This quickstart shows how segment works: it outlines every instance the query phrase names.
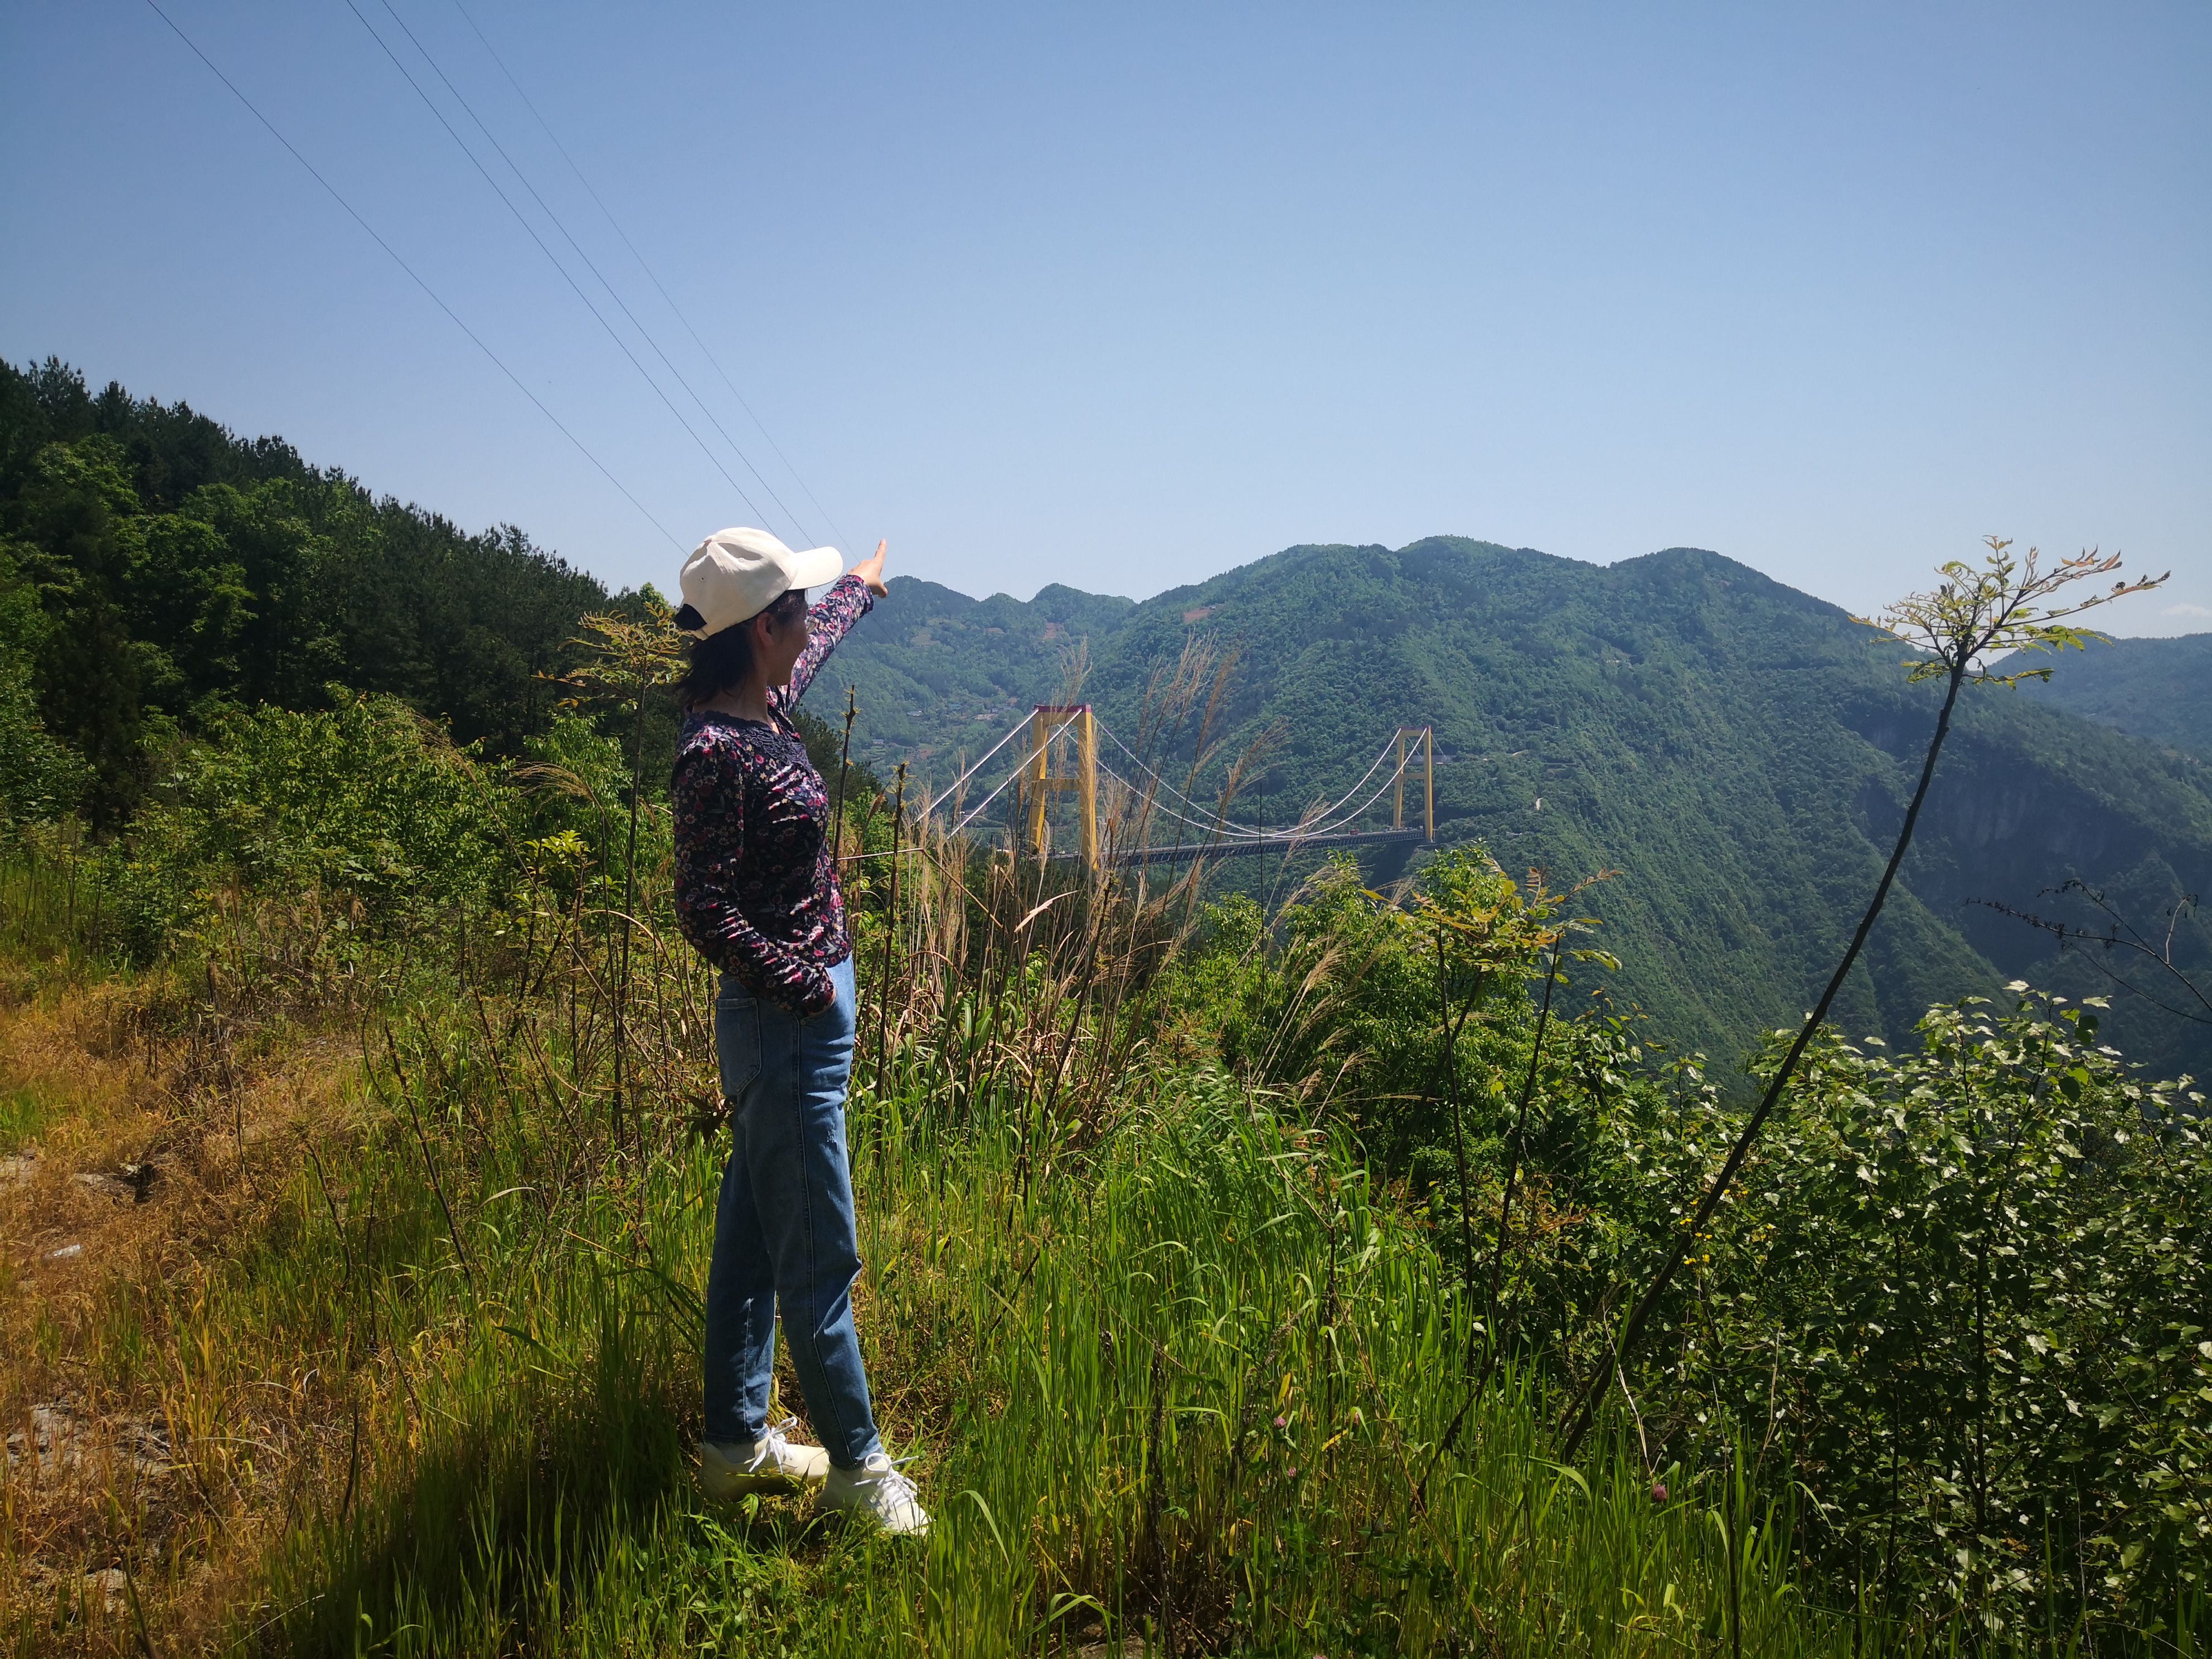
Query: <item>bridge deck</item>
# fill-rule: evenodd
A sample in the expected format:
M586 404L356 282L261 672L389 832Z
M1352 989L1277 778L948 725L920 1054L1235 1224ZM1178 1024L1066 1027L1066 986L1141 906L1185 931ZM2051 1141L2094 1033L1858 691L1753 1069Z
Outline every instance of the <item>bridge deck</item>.
M1323 834L1303 838L1289 834L1257 838L1117 849L1106 854L1105 862L1119 866L1289 854L1294 852L1324 851L1347 846L1384 844L1427 844L1424 831L1415 829ZM1080 854L1060 854L1055 857L1077 858Z

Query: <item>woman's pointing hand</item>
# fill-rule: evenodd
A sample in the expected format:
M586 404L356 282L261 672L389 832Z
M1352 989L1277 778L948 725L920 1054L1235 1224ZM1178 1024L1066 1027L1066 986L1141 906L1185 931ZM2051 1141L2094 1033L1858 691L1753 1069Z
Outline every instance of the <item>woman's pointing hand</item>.
M887 595L888 591L883 578L883 568L888 541L879 541L872 556L856 565L849 574L860 577L872 593L879 597Z

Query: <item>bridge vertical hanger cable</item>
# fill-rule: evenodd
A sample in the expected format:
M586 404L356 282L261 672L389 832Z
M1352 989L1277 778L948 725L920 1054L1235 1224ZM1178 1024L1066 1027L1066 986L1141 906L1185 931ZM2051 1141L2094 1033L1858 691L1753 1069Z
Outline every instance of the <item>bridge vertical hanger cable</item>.
M389 15L565 240L728 447L779 507L793 527L802 545L816 540L725 428L558 215L397 10L391 0L380 0Z
M282 132L155 0L146 0L151 9L321 187L499 370L639 513L680 552L682 544L589 448L547 406Z
M1196 811L1218 817L1215 809L1194 799L1170 783L1149 763L1140 757L1114 732L1102 722L1100 726L1133 765L1151 776L1159 790L1181 800Z
M854 545L775 440L592 184L461 0L453 3L577 179L707 361L842 546Z
M1217 845L1231 844L1249 848L1264 844L1290 847L1341 831L1376 804L1394 784L1401 784L1412 762L1411 751L1401 752L1395 765L1362 800L1352 800L1392 757L1395 735L1343 797L1281 830L1269 831L1240 824L1176 789L1137 755L1102 720L1097 726L1130 759L1134 771L1151 781L1149 789L1102 762L1094 763L1097 772L1149 804L1147 811L1205 834ZM1024 717L927 804L924 817L956 794L1011 740L1031 726L1034 715ZM1035 762L1034 754L1018 760L1010 776L986 798L986 805ZM950 833L958 833L981 811L980 806L963 812ZM1191 807L1196 817L1178 811L1160 799L1164 793Z
M607 334L700 449L752 512L759 516L760 509L685 417L556 256L403 63L352 0L343 2L442 126Z

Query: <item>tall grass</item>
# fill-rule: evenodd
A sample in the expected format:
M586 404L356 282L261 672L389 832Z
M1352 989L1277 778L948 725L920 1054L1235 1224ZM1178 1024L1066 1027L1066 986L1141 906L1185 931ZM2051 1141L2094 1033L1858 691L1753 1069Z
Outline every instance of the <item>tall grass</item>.
M477 1219L455 1239L414 1176L420 1154L395 1127L362 1152L356 1191L389 1206L379 1273L303 1192L301 1231L283 1256L241 1271L236 1294L267 1298L246 1317L325 1354L333 1376L398 1372L400 1387L362 1382L380 1453L350 1505L326 1501L286 1539L264 1612L301 1650L417 1654L693 1650L1003 1654L1103 1634L1142 1634L1164 1651L1505 1650L1672 1651L1717 1639L1735 1615L1753 1652L1843 1651L1850 1626L1807 1608L1778 1547L1789 1532L1733 1492L1677 1474L1662 1500L1632 1457L1571 1472L1549 1461L1538 1404L1513 1377L1478 1401L1466 1448L1414 1507L1412 1479L1458 1404L1464 1331L1441 1312L1438 1260L1340 1154L1220 1079L1201 1079L1133 1115L1073 1174L1032 1179L1018 1118L957 1126L892 1098L857 1115L866 1259L861 1310L892 1443L912 1456L939 1519L926 1545L878 1540L783 1500L717 1511L691 1492L697 1301L711 1237L714 1149L679 1143L625 1182L574 1200L561 1227L510 1184L543 1157L517 1117L493 1121L465 1206ZM421 1357L374 1355L379 1322L387 1346L410 1330Z
M1155 917L1085 889L1042 915L1012 866L969 876L939 860L908 884L886 1089L855 1096L852 1135L865 1228L861 1316L891 1442L914 1460L939 1522L925 1545L878 1540L786 1499L716 1510L693 1492L698 1322L720 1149L694 1109L711 1079L702 973L647 932L624 1024L645 1112L609 1112L613 1021L605 953L553 911L472 924L473 945L392 964L375 996L290 1010L298 1028L349 1029L362 1055L348 1106L287 1143L239 1140L267 1195L254 1226L203 1271L146 1289L159 1361L148 1366L175 1457L174 1500L244 1540L218 1613L202 1592L210 1550L124 1542L135 1601L109 1615L66 1589L14 1603L17 1647L136 1648L236 1644L310 1652L726 1651L1010 1653L1135 1634L1163 1651L1516 1650L1540 1644L1651 1653L1705 1644L1737 1616L1760 1652L1840 1650L1849 1624L1812 1613L1792 1587L1779 1527L1709 1483L1678 1475L1662 1502L1632 1459L1565 1471L1547 1460L1540 1406L1513 1376L1478 1401L1456 1455L1414 1503L1413 1478L1463 1398L1464 1311L1421 1232L1381 1201L1352 1151L1219 1073L1145 1061L1134 1040L1103 1036ZM219 1135L240 1062L201 1060L200 1112ZM996 883L974 951L957 951L950 911ZM117 1340L79 1356L124 1388L131 1365ZM207 1011L245 1020L232 975Z
M1905 1623L1805 1559L1820 1512L1741 1474L1760 1459L1717 1429L1655 1469L1632 1409L1611 1406L1578 1462L1558 1457L1549 1370L1526 1350L1492 1365L1465 1273L1403 1192L1384 1189L1324 1091L1236 1075L1183 1041L1158 971L1187 945L1197 890L986 852L923 825L901 860L862 856L847 866L866 985L850 1132L866 1264L856 1297L882 1423L937 1516L927 1541L885 1540L787 1498L710 1506L694 1490L700 1311L720 1156L708 974L675 938L650 867L636 906L598 903L640 872L542 858L501 900L333 941L343 905L312 891L212 902L190 958L147 981L146 1040L177 1100L177 1133L234 1147L238 1224L195 1242L193 1267L133 1286L132 1317L93 1324L68 1358L94 1393L155 1402L175 1466L155 1496L115 1484L100 1547L131 1570L127 1607L104 1608L67 1574L7 1595L16 1649L167 1654L208 1649L408 1656L715 1652L1016 1654L1139 1638L1153 1652L1746 1654L2092 1650L2066 1615L1994 1634L1954 1613ZM1289 975L1255 1050L1350 1062L1313 1033L1343 1013L1348 947L1321 939L1255 969ZM244 1103L285 1042L347 1046L349 1086L335 1108L255 1121ZM10 951L98 950L43 874ZM34 1471L9 1473L0 1546L19 1569L46 1550ZM2142 1651L2196 1652L2194 1605L2184 1602ZM1192 707L1209 678L1184 665Z
M13 827L6 857L0 859L0 947L16 963L104 951L110 933L106 890L99 860L84 845L74 825L61 828L38 825Z

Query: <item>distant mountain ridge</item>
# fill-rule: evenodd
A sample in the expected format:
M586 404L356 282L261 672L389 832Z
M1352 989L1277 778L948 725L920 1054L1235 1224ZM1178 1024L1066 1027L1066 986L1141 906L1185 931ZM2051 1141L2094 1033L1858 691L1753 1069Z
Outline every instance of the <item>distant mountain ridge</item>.
M1903 685L1898 649L1826 605L1714 554L1680 548L1602 568L1492 544L1438 537L1402 547L1299 546L1139 604L1053 586L1025 603L900 579L811 694L811 710L835 724L845 684L859 688L858 757L918 762L925 783L999 739L1030 703L1080 693L1133 740L1150 677L1194 642L1237 659L1219 712L1224 743L1193 793L1217 791L1223 763L1270 730L1282 738L1233 811L1273 823L1340 793L1399 725L1436 725L1441 840L1483 842L1510 867L1542 866L1557 884L1606 867L1620 872L1591 897L1624 963L1618 993L1650 1008L1662 1034L1734 1058L1761 1028L1794 1020L1814 994L1889 846L1934 710L1929 690ZM188 409L90 387L64 363L0 367L0 823L77 811L122 834L161 748L206 731L232 706L323 707L340 685L398 695L493 755L516 755L547 727L583 612L647 613L647 595L614 595L510 528L474 535L305 461L278 439L244 440ZM2182 893L2212 890L2212 764L2203 757L2205 635L2068 653L2051 689L1971 693L1900 893L1840 1012L1845 1028L1899 1041L1928 1003L2023 977L2074 995L2104 990L2094 961L1970 900L2054 912L2065 879L2091 881L2146 927ZM2158 1071L2212 1071L2207 1027L2123 1002L2109 1027L2130 1057ZM2212 941L2200 920L2176 933L2183 963L2212 976ZM673 722L656 710L646 727L648 773L664 776ZM1286 873L1258 859L1226 869L1225 879L1272 887ZM1370 864L1376 881L1404 873L1403 848Z
M857 742L875 762L906 757L940 784L1038 701L1057 700L1074 676L1111 726L1133 732L1150 678L1197 635L1240 655L1222 711L1224 757L1277 726L1284 735L1262 778L1272 819L1341 790L1398 725L1436 726L1440 842L1481 841L1510 867L1542 866L1556 884L1607 867L1620 872L1591 896L1624 968L1614 993L1652 1011L1660 1032L1732 1059L1762 1030L1793 1020L1814 997L1886 856L1935 715L1930 688L1905 685L1899 647L1829 605L1711 552L1679 548L1602 567L1455 537L1403 547L1301 546L1139 603L1051 587L1028 603L902 579L842 648L810 702L826 717L850 683L862 703ZM1998 989L2015 975L2075 996L2112 989L2090 961L1974 899L2051 912L2066 902L2045 890L2081 878L2147 921L2179 893L2212 885L2212 769L2191 756L2095 725L2045 698L1983 687L1970 693L1903 884L1841 1008L1844 1027L1899 1042L1930 1001ZM2212 1031L2124 1000L2110 1025L2131 1057L2164 1072L2212 1070ZM2212 934L2199 924L2182 929L2185 960L2212 963ZM1254 814L1256 787L1235 810Z
M2094 642L2079 654L2069 653L2050 682L2025 686L2031 697L2162 745L2184 750L2212 762L2212 632L2171 638L2119 638Z

